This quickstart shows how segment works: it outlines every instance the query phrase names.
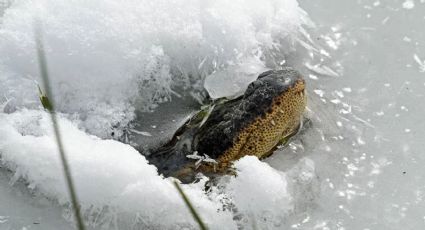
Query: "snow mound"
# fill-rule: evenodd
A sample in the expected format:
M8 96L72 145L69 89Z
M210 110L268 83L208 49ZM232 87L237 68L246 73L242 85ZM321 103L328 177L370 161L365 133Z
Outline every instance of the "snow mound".
M155 167L148 164L144 157L132 147L113 140L102 140L78 130L74 124L66 119L60 117L59 122L66 152L83 212L91 225L95 227L104 226L113 226L118 224L118 228L132 227L127 224L132 223L139 227L153 226L173 229L179 226L196 226L181 198L172 184L170 179L164 179L158 175ZM69 200L56 147L48 114L33 110L24 110L10 115L0 114L0 158L2 164L15 172L11 183L23 178L32 190L58 202L61 206L69 206ZM213 229L218 229L220 225L226 224L232 229L232 215L227 212L216 212L220 207L220 203L205 195L199 185L190 185L183 187L204 218L206 223ZM115 223L117 219L126 221ZM139 224L136 220L143 220Z
M226 188L226 192L232 199L234 204L237 208L237 212L241 217L240 223L245 229L249 229L254 226L266 229L281 229L286 215L292 210L293 206L292 202L293 200L287 188L288 184L285 173L275 170L266 163L260 161L257 157L251 156L247 156L234 163L238 171L238 176L231 179Z
M36 82L40 79L35 52L33 30L32 26L34 17L38 17L43 23L43 31L48 65L58 109L74 120L79 120L79 127L90 133L103 138L110 137L111 132L124 127L134 118L134 110L148 111L153 109L160 103L170 100L175 88L192 88L202 90L205 77L222 79L228 77L238 86L236 92L227 90L225 94L219 92L223 85L229 85L227 80L219 84L206 84L213 97L225 96L242 90L260 70L272 63L279 63L284 59L283 54L294 47L294 42L300 39L303 25L309 24L308 17L295 0L274 1L270 0L260 2L252 0L218 1L191 0L179 1L157 0L130 0L125 2L94 0L90 1L44 0L24 0L10 2L0 15L0 90L3 94L0 101L11 100L9 112L23 107L34 108L38 107Z

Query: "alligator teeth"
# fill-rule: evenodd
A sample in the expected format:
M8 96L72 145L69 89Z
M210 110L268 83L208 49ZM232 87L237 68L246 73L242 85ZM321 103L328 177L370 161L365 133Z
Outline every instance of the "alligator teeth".
M271 120L272 125L275 126L276 125L274 120Z

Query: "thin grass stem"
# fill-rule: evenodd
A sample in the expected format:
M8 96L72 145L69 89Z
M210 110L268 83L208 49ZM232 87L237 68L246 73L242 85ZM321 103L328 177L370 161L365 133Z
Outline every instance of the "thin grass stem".
M79 230L86 230L80 211L80 209L78 200L71 174L70 169L64 149L60 131L59 124L57 120L57 115L55 111L54 102L48 73L47 62L44 50L42 39L42 33L41 24L39 21L35 21L34 26L36 46L37 50L37 54L41 77L44 90L45 90L44 95L41 92L40 99L45 109L49 112L52 122L54 130L55 137L58 147L63 168L65 178L68 190L70 196L76 222Z
M174 181L174 184L178 191L182 197L185 203L189 209L193 217L198 224L201 230L206 230L208 229L195 209L191 203L189 199L184 192L180 186L177 181Z

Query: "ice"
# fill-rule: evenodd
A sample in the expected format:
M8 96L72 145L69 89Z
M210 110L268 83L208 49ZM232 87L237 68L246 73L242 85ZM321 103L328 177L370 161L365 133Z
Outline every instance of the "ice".
M73 229L62 216L62 211L60 207L52 207L49 201L46 197L38 196L28 191L23 183L17 183L13 186L10 186L9 182L8 173L4 168L0 168L0 203L2 204L0 207L0 227L2 229L22 229L25 227L28 229L57 229L60 225L60 229L69 230Z
M132 147L113 140L102 140L97 137L89 135L77 129L73 123L62 117L59 120L65 148L83 213L88 218L93 215L100 215L101 220L87 222L94 227L112 227L114 219L136 219L137 215L144 223L138 223L137 227L155 226L170 229L180 224L193 225L193 220L170 180L166 180L159 176L155 167L148 164L144 157ZM60 163L48 115L44 112L36 110L25 110L11 114L0 114L0 143L1 163L14 172L12 183L23 178L28 184L29 188L54 200L60 205L67 206L69 201ZM218 229L220 225L226 223L232 229L231 213L226 212L217 212L220 202L214 202L213 197L207 197L197 185L183 186L187 193L204 217L206 222L213 229ZM118 228L125 226L129 223L118 223ZM166 214L173 209L173 215Z
M317 74L322 75L328 76L337 77L340 75L334 70L327 66L321 66L317 64L315 65L309 64L311 63L307 63L305 64L308 69Z
M29 1L7 1L0 26L0 93L15 100L14 107L38 108L39 104L36 99L36 87L39 77L34 47L33 21L36 16L43 24L44 41L49 68L58 109L72 118L80 121L79 126L88 132L104 138L109 137L113 130L116 134L134 118L134 110L151 111L159 104L170 100L176 87L202 89L202 84L205 77L212 74L221 80L226 75L235 77L229 82L241 85L239 91L269 62L275 62L275 58L269 55L271 51L279 47L284 50L290 48L299 35L301 26L309 23L306 13L300 8L295 0L256 2L258 1L204 1L198 0L176 1L145 1L132 0L122 3L114 1L85 1L47 0ZM211 84L212 96L221 96Z
M413 57L415 61L416 61L419 66L419 71L421 72L425 72L425 60L423 61L419 58L417 54L414 54Z
M250 83L256 80L259 74L267 70L262 62L256 58L249 59L251 60L241 62L244 63L235 66L229 67L224 70L218 71L206 77L204 85L205 88L208 92L210 97L214 99L222 97L235 97L242 94L246 89Z

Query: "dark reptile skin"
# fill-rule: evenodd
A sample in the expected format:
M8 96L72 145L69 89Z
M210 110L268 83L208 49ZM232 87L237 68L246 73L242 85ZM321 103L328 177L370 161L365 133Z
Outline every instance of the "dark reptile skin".
M302 79L301 75L295 70L291 68L286 68L281 70L273 70L265 72L259 75L258 79L250 84L245 92L241 97L216 105L205 123L199 128L200 119L195 119L190 121L177 131L172 140L165 145L156 150L151 152L147 157L148 161L157 167L159 173L167 177L189 164L193 164L194 160L185 156L192 154L195 150L202 154L206 154L215 160L228 149L232 147L239 134L242 129L252 123L256 118L264 116L271 107L274 98L284 93L295 84L297 80ZM185 146L183 142L187 143Z

